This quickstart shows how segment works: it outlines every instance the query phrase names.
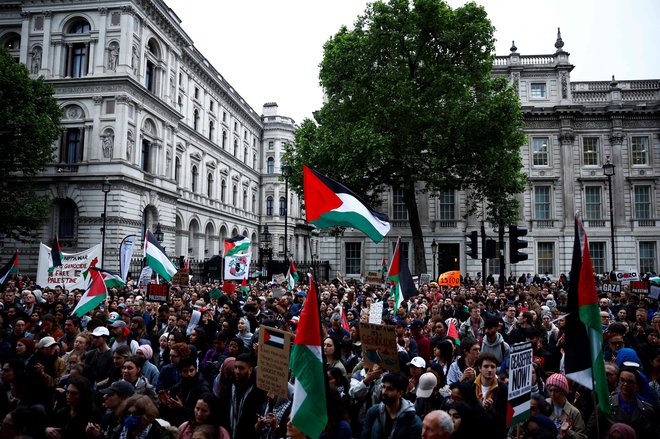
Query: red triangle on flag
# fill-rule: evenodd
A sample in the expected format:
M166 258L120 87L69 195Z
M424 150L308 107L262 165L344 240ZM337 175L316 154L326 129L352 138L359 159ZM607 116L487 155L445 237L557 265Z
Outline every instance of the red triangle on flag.
M306 218L308 222L316 220L323 214L339 207L344 203L341 200L332 189L327 186L305 165L303 165L303 184L306 214Z
M316 286L312 276L308 274L310 285L304 305L301 312L297 331L295 336L294 343L298 345L321 346L321 331L319 311Z

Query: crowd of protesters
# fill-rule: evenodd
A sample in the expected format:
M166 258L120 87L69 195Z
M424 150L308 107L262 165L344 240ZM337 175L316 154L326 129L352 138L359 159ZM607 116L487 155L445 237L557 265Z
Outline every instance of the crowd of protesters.
M555 281L541 276L509 277L503 291L491 280L464 276L461 287L447 289L430 282L397 308L389 289L357 282L349 284L337 280L318 284L323 335L323 357L326 361L328 421L321 438L510 438L643 439L660 437L657 420L660 404L660 315L657 302L630 293L625 285L620 293L599 293L607 378L610 392L611 414L599 412L593 393L566 378L563 367L564 323L568 287L565 275ZM171 287L167 303L150 302L130 281L125 288L111 289L104 304L81 318L70 315L83 291L42 288L25 278L13 278L3 285L0 306L1 438L224 438L305 438L290 421L294 386L290 384L288 397L266 393L256 386L259 331L263 325L295 333L302 306L320 306L306 301L308 286L300 282L291 292L273 283L250 282L248 294L236 288L232 293L218 281ZM511 345L525 341L533 343L533 361L531 417L514 428L507 428L507 379ZM400 371L390 372L362 353L359 322L368 322L371 303L383 301L383 324L395 326ZM449 336L451 326L459 335Z

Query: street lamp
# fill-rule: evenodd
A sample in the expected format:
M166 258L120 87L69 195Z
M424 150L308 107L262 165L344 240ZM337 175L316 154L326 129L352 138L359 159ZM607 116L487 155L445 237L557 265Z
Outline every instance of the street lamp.
M431 248L433 257L433 279L435 280L437 279L436 274L436 257L438 248L438 244L436 242L434 238L431 244Z
M610 223L611 229L611 240L612 262L612 272L614 272L616 267L615 246L615 230L614 221L613 206L612 183L612 178L615 174L615 165L611 161L609 155L607 158L606 163L602 166L604 174L608 178L609 196Z
M102 217L103 223L101 230L102 234L102 246L101 263L102 267L104 263L105 249L106 224L107 210L107 200L108 194L111 190L111 184L107 176L102 183L102 191L104 194L104 209Z
M162 230L161 225L160 223L157 223L155 233L156 240L160 243L162 243L164 239L164 234Z
M285 180L285 195L284 218L284 261L287 262L288 252L288 179L291 174L292 169L290 165L284 163L281 166L282 177L283 176Z
M271 249L270 250L272 239L272 234L270 233L267 225L265 225L263 231L261 235L261 251L260 255L261 263L262 277L262 281L266 270L266 265L263 261L264 256L268 256L268 260L270 261Z

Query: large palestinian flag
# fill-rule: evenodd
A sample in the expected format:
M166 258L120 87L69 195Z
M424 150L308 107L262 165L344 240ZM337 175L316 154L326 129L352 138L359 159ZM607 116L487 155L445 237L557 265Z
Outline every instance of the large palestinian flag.
M244 236L238 235L231 238L225 240L224 245L224 257L235 255L235 254L244 253L248 251L250 246L250 240Z
M174 264L170 261L161 245L158 242L154 235L147 229L144 244L144 255L147 265L153 269L153 271L162 276L167 282L171 281L172 277L176 274L177 270Z
M107 289L100 270L94 267L90 267L88 271L88 285L87 289L72 312L72 315L81 317L97 307L104 301L107 296Z
M126 286L126 284L123 280L120 275L112 271L103 269L102 267L98 269L102 276L104 282L107 288L121 288Z
M398 238L387 276L391 286L390 292L395 301L394 315L403 302L410 297L418 294L418 293L414 285L407 261L403 256L400 247L401 247L400 238Z
M575 216L575 234L572 263L570 274L570 284L568 294L568 304L565 328L565 375L570 379L595 392L600 410L605 413L610 413L609 393L606 379L604 359L602 349L603 337L593 268L590 255L587 235L578 212Z
M0 285L4 284L11 273L17 272L18 266L18 250L16 250L14 254L10 260L0 269Z
M306 216L307 221L320 228L326 228L336 226L352 227L363 232L376 243L380 242L391 229L387 215L373 210L349 189L342 184L327 177L304 165L303 166L303 179Z

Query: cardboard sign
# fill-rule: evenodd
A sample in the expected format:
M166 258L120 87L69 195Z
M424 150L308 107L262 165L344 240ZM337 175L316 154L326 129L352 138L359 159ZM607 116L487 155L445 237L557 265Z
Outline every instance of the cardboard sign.
M624 270L615 272L617 280L622 284L627 284L633 281L639 281L640 279L638 272L635 270L628 269L630 270Z
M147 287L147 301L163 302L167 302L168 298L169 284L160 284L150 283Z
M511 346L511 351L509 365L508 400L510 405L513 409L513 415L509 426L512 426L525 420L530 417L531 407L530 401L531 397L533 349L531 343L521 343Z
M620 293L621 291L621 285L619 282L607 281L602 284L601 289L602 292L611 293Z
M427 273L423 273L419 275L419 285L421 286L429 284L431 280L431 275Z
M649 293L649 282L643 281L633 281L631 282L630 283L630 291L635 294L643 294L645 295Z
M460 271L456 270L452 270L454 271L449 271L444 273L439 276L438 281L438 285L451 287L460 286Z
M383 281L382 280L382 273L377 271L368 271L365 279L365 283L369 285L378 286L382 285Z
M382 300L378 302L375 302L370 305L369 314L369 323L380 324L382 323L383 304Z
M185 285L189 285L189 277L190 271L185 269L178 269L176 273L173 277L171 281L172 286L173 285L181 285L181 286Z
M396 335L394 326L366 323L360 322L360 330L362 345L362 351L366 359L365 363L365 367L369 367L374 363L379 364L383 369L394 372L399 371L399 360L396 342Z
M152 268L148 266L144 266L142 270L139 277L138 282L138 287L141 293L146 293L147 287L150 283L153 272Z
M288 394L289 357L291 344L291 334L271 327L261 326L259 330L259 338L257 372L256 383L258 388L282 397L287 398Z
M284 274L273 274L272 277L272 282L275 283L282 285L286 282L286 278Z

